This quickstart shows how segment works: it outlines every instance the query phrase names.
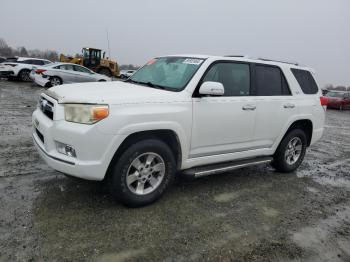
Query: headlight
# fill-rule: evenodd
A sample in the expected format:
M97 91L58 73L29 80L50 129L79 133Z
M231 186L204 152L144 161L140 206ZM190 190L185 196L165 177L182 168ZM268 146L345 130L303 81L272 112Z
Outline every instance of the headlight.
M93 124L105 118L109 115L109 109L108 105L99 105L79 104L66 104L64 105L65 111L65 120L71 122L86 124Z

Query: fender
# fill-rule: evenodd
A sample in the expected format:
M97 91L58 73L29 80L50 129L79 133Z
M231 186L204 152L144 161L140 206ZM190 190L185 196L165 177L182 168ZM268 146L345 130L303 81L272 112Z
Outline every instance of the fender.
M290 118L288 120L284 126L279 136L274 143L271 148L274 152L276 150L280 143L283 138L288 130L294 122L301 120L310 120L314 127L314 118L312 114L297 114L299 115L294 115Z

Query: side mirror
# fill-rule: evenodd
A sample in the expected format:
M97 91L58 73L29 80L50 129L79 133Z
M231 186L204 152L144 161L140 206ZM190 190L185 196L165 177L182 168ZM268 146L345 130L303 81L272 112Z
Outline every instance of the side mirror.
M199 93L203 95L209 95L220 96L224 95L224 87L222 83L216 82L207 81L207 82L202 83L201 87L200 85Z

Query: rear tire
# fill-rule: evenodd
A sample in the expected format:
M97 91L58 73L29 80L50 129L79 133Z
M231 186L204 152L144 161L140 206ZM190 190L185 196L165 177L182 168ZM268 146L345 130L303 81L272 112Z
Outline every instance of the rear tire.
M149 139L137 142L124 151L114 164L108 179L108 186L112 195L126 206L137 207L147 205L154 202L159 199L173 181L176 173L176 164L174 155L168 145L161 141L156 139Z
M304 131L300 129L295 129L288 132L286 136L283 138L274 155L274 159L271 165L278 171L286 173L292 172L298 168L302 162L306 152L307 140L306 136Z
M24 69L20 71L18 75L20 80L26 82L27 82L31 81L30 76L30 70Z
M52 87L55 86L61 85L62 84L62 80L58 77L54 76L50 78L50 83Z

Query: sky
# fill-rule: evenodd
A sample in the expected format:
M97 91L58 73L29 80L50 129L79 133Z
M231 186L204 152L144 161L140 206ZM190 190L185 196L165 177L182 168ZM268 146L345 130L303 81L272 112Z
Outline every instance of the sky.
M12 47L24 46L28 49L56 50L61 53L74 55L81 52L81 47L88 46L108 50L107 32L108 32L111 57L117 60L119 64L131 64L142 65L152 57L170 54L176 54L247 55L251 57L260 57L293 61L315 68L317 79L320 85L330 84L350 86L350 0L201 0L95 0L61 0L57 1L41 0L0 0L0 36Z

